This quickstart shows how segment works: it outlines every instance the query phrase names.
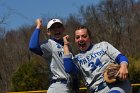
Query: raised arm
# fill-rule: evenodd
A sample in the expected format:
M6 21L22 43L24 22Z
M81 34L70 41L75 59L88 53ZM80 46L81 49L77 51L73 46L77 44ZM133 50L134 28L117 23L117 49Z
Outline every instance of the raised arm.
M65 70L67 73L73 74L71 73L77 74L78 73L78 69L76 65L74 63L72 59L72 55L69 49L69 40L68 42L69 36L67 35L63 37L64 43L64 48L63 46L64 50L64 60L63 58Z
M43 53L41 50L39 42L39 38L40 32L42 30L40 30L42 26L42 20L41 19L37 19L36 22L36 26L37 24L36 28L31 36L29 43L29 49L33 52L39 55L42 55Z
M67 35L63 37L64 43L64 48L63 46L64 50L64 55L69 55L70 54L69 47L69 39L68 41L69 37L68 35Z

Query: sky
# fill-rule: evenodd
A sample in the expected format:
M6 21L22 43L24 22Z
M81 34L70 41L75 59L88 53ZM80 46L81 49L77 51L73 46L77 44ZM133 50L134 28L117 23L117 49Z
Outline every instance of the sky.
M2 26L9 30L11 29L15 29L20 27L24 25L30 25L34 24L35 20L44 16L51 17L58 17L58 16L63 18L67 18L70 14L77 14L79 10L80 6L86 6L92 4L96 4L100 1L98 0L0 0L0 18L4 16L6 17L6 24L5 24Z

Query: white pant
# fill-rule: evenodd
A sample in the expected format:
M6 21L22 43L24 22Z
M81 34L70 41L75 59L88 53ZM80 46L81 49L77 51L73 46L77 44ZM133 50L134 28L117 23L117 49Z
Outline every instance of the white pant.
M125 81L123 81L119 83L114 83L107 86L103 89L97 92L93 92L96 93L107 93L112 90L117 90L121 92L122 93L132 93L132 88L129 81L127 80Z
M59 82L55 82L57 83L52 83L48 89L47 93L70 93L70 89L68 88L67 84L66 84Z

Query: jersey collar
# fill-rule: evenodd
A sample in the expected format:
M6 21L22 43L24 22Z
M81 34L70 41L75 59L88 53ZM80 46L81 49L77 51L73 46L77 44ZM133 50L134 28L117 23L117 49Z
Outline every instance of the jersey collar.
M88 48L88 49L84 51L80 51L80 53L85 53L87 51L91 50L93 46L93 44L91 44Z
M64 44L63 39L57 40L54 38L49 38L60 44L63 46L64 46Z

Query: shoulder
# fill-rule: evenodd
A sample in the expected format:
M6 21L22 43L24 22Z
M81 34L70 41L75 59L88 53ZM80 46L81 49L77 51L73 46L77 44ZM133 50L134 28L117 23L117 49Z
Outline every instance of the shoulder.
M105 47L111 45L110 43L106 41L101 41L103 42L100 42L96 44L93 45L95 46Z
M103 45L110 44L106 41L102 41L102 42L97 43L97 45Z
M49 40L45 40L41 42L40 45L41 45L45 44L49 42Z
M46 46L51 45L52 42L51 39L47 39L43 41L40 43L41 48L42 47L46 47L44 46L48 45Z

